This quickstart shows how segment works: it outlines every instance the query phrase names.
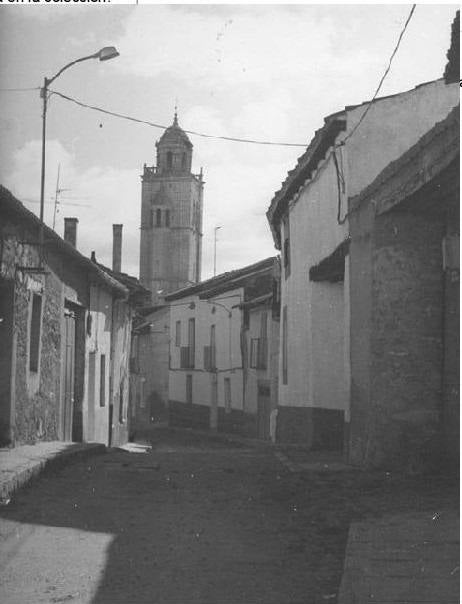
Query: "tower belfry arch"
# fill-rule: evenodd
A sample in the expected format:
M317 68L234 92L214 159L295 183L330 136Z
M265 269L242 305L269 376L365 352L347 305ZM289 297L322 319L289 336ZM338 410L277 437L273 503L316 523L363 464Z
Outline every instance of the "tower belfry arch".
M176 106L172 125L166 129L156 144L156 166L144 165L142 179L140 255L140 279L143 285L151 291L153 303L158 302L168 293L199 281L201 276L202 246L203 182L202 169L200 174L192 174L193 145L179 125Z

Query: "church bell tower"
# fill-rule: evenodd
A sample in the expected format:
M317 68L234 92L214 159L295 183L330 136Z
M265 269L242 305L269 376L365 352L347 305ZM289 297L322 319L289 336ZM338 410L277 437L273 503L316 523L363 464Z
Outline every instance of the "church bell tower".
M177 113L175 112L173 123L163 134L156 144L157 156L157 166L148 167L145 163L142 178L142 196L140 250L140 279L142 284L151 291L153 303L159 302L165 294L200 281L201 272L202 236L203 182L202 172L198 175L191 173L193 146L185 132L179 127Z

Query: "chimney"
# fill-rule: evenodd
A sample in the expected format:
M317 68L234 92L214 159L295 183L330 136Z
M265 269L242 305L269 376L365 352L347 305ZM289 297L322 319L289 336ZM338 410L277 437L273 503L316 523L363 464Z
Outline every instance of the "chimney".
M117 272L121 272L121 265L122 243L122 232L123 224L113 224L113 252L112 267L113 271Z
M76 247L77 235L77 229L78 219L74 217L65 217L64 220L64 240L69 243L74 247Z

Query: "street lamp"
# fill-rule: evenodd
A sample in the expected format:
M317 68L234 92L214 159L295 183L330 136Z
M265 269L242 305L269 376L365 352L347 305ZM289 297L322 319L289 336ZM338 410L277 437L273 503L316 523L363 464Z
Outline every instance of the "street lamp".
M44 84L40 91L40 95L43 100L42 129L42 142L41 165L41 180L40 203L40 233L39 238L40 262L42 265L43 259L44 233L44 200L45 178L45 153L46 131L46 118L48 95L48 86L66 70L77 63L92 59L98 59L101 61L107 61L120 55L114 46L108 47L104 47L94 54L82 57L69 63L62 68L51 78L44 77Z

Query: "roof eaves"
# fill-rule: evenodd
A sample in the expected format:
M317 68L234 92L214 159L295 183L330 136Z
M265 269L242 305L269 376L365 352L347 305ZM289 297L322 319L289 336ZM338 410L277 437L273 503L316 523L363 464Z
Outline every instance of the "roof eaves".
M266 214L272 230L273 236L277 249L279 249L281 243L279 239L279 235L277 225L286 209L289 202L300 189L311 177L326 154L328 150L334 143L339 133L346 128L345 112L339 112L325 118L325 123L324 127L316 131L315 135L303 155L299 157L296 167L290 171L280 190L275 195Z
M296 167L288 172L288 175L280 190L276 192L272 200L266 215L269 222L276 248L279 250L281 245L279 233L277 227L290 199L300 188L311 175L310 168L307 164L309 162L310 156L319 141L319 137L326 136L326 130L329 125L338 121L346 120L346 114L360 107L364 107L371 103L371 99L358 104L345 106L342 110L330 114L324 118L325 125L321 129L317 130L305 153L298 159ZM421 83L408 90L380 97L373 100L373 104L408 93L423 87L443 80L443 78L436 79ZM306 172L306 178L302 178ZM302 179L301 183L297 182Z
M99 268L89 259L84 256L75 248L58 235L46 225L44 225L44 243L46 246L50 244L54 245L58 250L74 260L93 275L92 276L120 294L126 295L128 291L123 285L114 280ZM41 221L34 213L29 210L7 189L0 184L0 209L4 205L7 211L21 217L24 220L39 229L41 225Z
M239 286L239 281L254 274L268 269L273 267L276 257L270 257L263 260L245 267L224 273L220 275L176 291L165 296L166 301L174 300L193 295L198 294L201 298L205 298L209 296L211 292L215 292L228 291L230 288Z

